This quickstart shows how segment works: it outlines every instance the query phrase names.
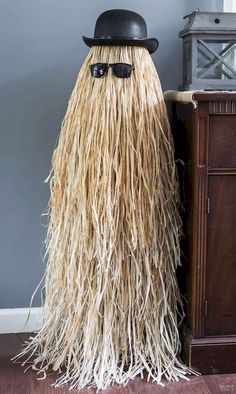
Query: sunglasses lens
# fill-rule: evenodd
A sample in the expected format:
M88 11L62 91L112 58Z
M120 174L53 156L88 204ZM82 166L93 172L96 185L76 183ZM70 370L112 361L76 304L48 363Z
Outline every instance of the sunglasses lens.
M104 63L97 63L90 65L90 67L91 75L96 78L100 78L106 75L108 70L108 65Z
M123 63L117 63L113 65L113 71L116 77L121 78L129 78L131 74L132 70L132 65Z

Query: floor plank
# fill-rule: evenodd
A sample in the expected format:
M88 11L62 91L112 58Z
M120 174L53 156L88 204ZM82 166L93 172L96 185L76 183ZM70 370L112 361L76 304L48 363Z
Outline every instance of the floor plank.
M1 334L0 337L0 360L4 360L8 359L14 355L15 353L16 352L20 351L22 344L22 343L19 339L16 334Z
M0 337L0 394L55 394L78 393L77 389L68 392L68 387L58 388L51 386L58 376L55 374L48 376L43 380L38 380L39 376L35 371L30 368L25 373L24 371L27 366L23 367L20 363L15 364L9 359L19 352L24 342L28 338L29 334L2 334ZM231 393L236 394L236 373L229 375L191 376L189 381L182 379L178 382L166 382L163 379L164 387L148 382L140 378L136 378L124 387L114 386L104 391L100 391L99 394L189 394L214 394ZM95 390L89 389L79 391L79 394L95 394Z

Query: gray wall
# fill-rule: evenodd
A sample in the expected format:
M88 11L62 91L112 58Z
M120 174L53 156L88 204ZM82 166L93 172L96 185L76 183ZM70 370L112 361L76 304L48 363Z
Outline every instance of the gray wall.
M190 12L195 9L199 7L200 11L213 11L211 12L223 11L223 6L224 0L209 0L211 1L203 0L186 0L184 1L185 5L185 10L188 12Z
M0 0L0 57L1 61L0 76L0 186L1 227L0 231L0 308L26 307L35 288L44 273L45 267L41 256L44 252L45 220L40 216L46 210L49 193L49 186L43 182L49 173L51 155L59 132L65 109L79 69L88 51L81 38L82 34L92 35L96 18L102 11L112 8L127 8L141 13L147 21L150 36L159 37L160 47L153 57L159 73L164 89L176 89L181 82L181 43L178 37L178 32L184 25L182 16L199 6L203 10L220 10L222 1L212 1L210 7L203 6L207 1L171 0L96 0ZM40 306L40 292L38 292L33 305Z

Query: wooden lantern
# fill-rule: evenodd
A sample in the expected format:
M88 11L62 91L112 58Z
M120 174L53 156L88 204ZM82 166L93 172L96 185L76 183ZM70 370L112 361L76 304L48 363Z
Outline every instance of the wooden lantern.
M178 34L183 39L183 86L179 89L184 90L236 90L236 13L210 12L200 12L197 10L188 16L188 22L185 28Z

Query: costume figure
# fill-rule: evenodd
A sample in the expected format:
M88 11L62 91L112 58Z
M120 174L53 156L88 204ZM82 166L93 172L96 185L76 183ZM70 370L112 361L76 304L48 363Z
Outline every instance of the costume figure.
M33 368L46 373L51 369L61 374L54 384L58 386L68 383L71 389L92 386L102 390L111 384L123 384L147 371L147 377L162 385L162 376L175 381L193 371L186 367L179 358L180 343L178 329L178 314L183 315L182 303L175 272L180 262L179 238L181 230L181 222L178 211L179 196L172 137L160 82L150 54L159 47L156 39L148 39L144 19L134 12L123 10L111 10L101 14L96 23L94 38L84 37L84 41L91 48L80 71L63 121L58 145L53 154L50 181L51 196L49 201L50 217L47 237L48 259L45 284L44 323L37 335L31 338L18 357L33 353Z

